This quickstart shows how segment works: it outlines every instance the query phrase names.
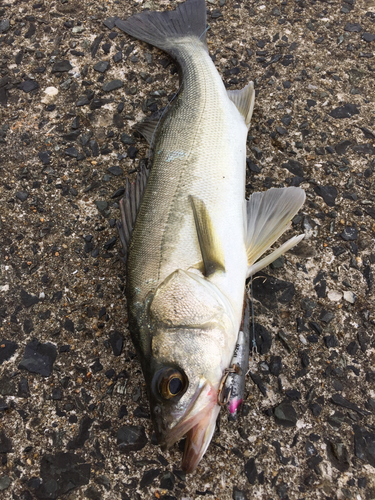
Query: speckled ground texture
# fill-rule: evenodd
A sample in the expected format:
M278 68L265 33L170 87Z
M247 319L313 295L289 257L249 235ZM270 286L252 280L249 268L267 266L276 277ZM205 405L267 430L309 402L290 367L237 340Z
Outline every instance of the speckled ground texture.
M5 499L224 499L375 499L375 308L373 278L375 259L375 0L288 0L277 2L234 0L207 0L209 50L228 89L240 88L254 79L257 99L248 141L247 192L297 184L306 189L307 201L288 234L305 232L305 241L254 279L255 332L259 355L250 362L243 413L237 422L229 422L224 409L208 452L193 475L186 477L180 469L181 445L163 453L155 443L140 366L129 337L124 289L125 275L116 228L120 198L126 182L147 160L148 144L131 129L138 120L166 106L179 84L175 65L163 52L127 37L114 26L115 16L124 18L143 9L175 8L176 1L5 1L0 6L0 195L1 206L0 347L0 498ZM45 90L50 86L58 90L56 96Z

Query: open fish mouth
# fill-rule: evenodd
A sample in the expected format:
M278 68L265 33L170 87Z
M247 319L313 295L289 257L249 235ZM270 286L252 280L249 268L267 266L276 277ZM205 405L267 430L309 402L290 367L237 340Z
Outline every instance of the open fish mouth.
M214 433L216 421L220 408L217 402L217 392L212 385L207 382L197 392L182 418L178 422L163 438L161 444L167 448L169 448L186 435L186 442L182 462L182 468L185 472L189 473L194 471L207 449Z

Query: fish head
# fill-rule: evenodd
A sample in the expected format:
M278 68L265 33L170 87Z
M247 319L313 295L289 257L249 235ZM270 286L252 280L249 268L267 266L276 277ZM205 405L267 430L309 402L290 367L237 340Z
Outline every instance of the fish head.
M202 282L203 278L198 279L186 272L178 271L155 294L150 309L150 321L153 326L151 349L152 354L144 370L148 388L152 419L159 443L165 448L169 448L186 434L187 438L182 465L184 471L193 472L204 454L213 436L216 421L220 408L218 404L218 393L224 370L229 365L235 342L236 334L231 309L215 288Z

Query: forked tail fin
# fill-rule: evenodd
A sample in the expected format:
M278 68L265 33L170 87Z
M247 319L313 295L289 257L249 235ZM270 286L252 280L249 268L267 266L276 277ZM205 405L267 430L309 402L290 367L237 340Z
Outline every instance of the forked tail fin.
M206 27L206 9L205 0L186 0L186 2L179 5L176 10L163 12L147 11L137 14L124 21L119 19L116 22L116 26L123 31L138 39L160 48L174 57L178 59L178 39L189 37L200 39L206 47L206 39L205 35Z

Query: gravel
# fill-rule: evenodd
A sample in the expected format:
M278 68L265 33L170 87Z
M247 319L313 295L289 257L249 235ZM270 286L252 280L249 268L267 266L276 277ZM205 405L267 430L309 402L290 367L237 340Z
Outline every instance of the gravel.
M169 451L160 450L152 427L140 365L130 338L124 293L125 273L116 226L119 215L119 198L124 192L127 177L132 182L141 165L147 165L149 146L132 127L138 121L164 109L178 88L177 67L163 52L128 37L116 27L116 21L144 8L165 9L165 2L76 2L65 0L54 2L10 2L0 5L0 132L1 202L0 347L0 490L2 499L195 499L375 499L375 330L373 281L375 260L375 115L374 90L375 10L372 2L363 0L336 2L242 2L231 0L207 0L209 51L228 89L239 89L254 79L257 97L247 147L247 193L283 186L302 186L308 196L304 208L293 220L290 235L305 232L305 241L252 280L254 303L254 344L258 353L251 358L243 409L238 421L230 423L223 409L212 442L196 473L186 476L180 469L182 441Z

